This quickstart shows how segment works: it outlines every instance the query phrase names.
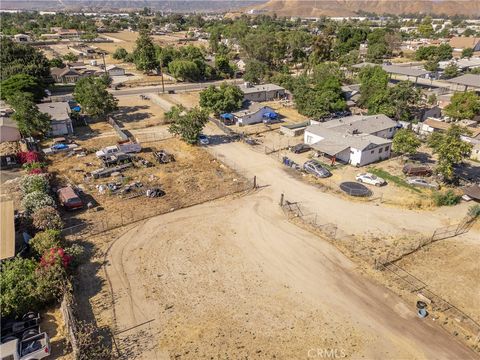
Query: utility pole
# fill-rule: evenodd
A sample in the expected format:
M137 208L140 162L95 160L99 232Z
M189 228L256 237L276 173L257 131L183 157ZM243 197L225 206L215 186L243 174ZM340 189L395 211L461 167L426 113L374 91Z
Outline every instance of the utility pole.
M100 53L102 54L104 69L105 75L108 75L107 72L105 58L105 54L104 52Z
M164 79L163 66L163 61L161 57L160 58L160 69L161 73L162 89L162 93L165 93Z

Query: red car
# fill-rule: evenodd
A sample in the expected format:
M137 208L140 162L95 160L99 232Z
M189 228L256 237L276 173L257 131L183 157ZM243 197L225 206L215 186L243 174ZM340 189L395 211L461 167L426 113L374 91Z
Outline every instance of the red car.
M60 189L57 192L58 197L61 204L66 210L73 210L81 208L83 208L83 203L79 196L77 195L72 187L68 186Z

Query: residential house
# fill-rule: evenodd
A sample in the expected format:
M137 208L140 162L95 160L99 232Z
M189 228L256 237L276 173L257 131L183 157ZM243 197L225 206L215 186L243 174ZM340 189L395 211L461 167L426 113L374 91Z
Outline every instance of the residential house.
M8 117L5 117L1 116L0 119L0 143L7 142L18 141L22 138L18 129L18 125L15 121Z
M239 125L249 125L262 122L265 114L270 113L274 113L273 109L267 106L262 105L258 103L251 103L248 108L237 111L232 114L234 118Z
M465 74L448 80L447 81L449 82L458 85L456 86L460 88L457 90L463 90L465 91L470 90L474 90L478 92L480 92L480 74Z
M53 79L55 83L71 84L76 82L81 76L79 72L74 69L69 67L64 67L66 68L51 68L50 72Z
M254 86L249 83L242 84L240 87L244 94L244 100L259 102L264 101L271 101L277 99L283 98L286 92L284 88L280 86L273 84L267 84Z
M458 37L452 37L449 41L450 46L452 47L454 51L461 51L467 48L471 48L476 52L480 51L480 37L472 37L460 36Z
M106 68L106 70L109 76L121 76L125 75L125 69L121 67L114 65L108 65Z
M17 42L22 43L26 43L31 42L31 37L29 35L23 34L18 34L14 35L14 41Z
M319 153L329 158L334 158L342 162L351 164L355 166L362 166L389 158L391 153L392 138L397 128L397 123L383 114L368 116L355 115L330 121L323 123L313 123L305 129L304 138L304 142L309 145Z
M73 127L72 122L70 116L71 111L68 102L52 102L48 103L44 103L38 104L38 109L42 112L50 115L51 119L51 127L50 136L59 136L68 135L73 133Z

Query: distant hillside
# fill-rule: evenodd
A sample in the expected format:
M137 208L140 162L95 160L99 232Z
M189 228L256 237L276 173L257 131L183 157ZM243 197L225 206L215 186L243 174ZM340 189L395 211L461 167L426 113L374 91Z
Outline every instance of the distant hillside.
M22 10L73 11L98 12L137 10L146 7L159 11L174 12L223 12L237 9L243 7L251 7L266 2L259 0L195 0L191 1L183 0L32 0L1 0L1 8L4 10Z
M260 10L265 10L269 13L275 13L280 16L299 16L308 17L331 16L351 16L356 14L359 10L379 14L408 14L413 13L459 15L480 16L480 0L270 0L264 4L254 7Z

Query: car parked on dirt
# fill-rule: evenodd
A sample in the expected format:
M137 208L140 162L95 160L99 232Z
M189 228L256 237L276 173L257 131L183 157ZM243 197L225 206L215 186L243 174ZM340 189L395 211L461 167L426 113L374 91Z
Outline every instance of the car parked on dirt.
M71 186L67 186L58 190L57 193L60 202L63 207L67 210L73 210L83 208L83 202Z
M200 134L198 138L199 144L202 145L209 145L209 140L207 136L203 134Z
M358 182L376 186L379 187L385 185L386 185L386 181L382 178L376 176L376 175L369 173L359 173L361 174L357 174L356 178L355 178Z
M410 163L405 165L402 170L405 175L410 176L431 176L433 172L431 168L425 165L419 165Z
M414 186L421 187L438 190L439 189L439 185L437 183L433 182L429 182L422 178L409 178L408 180L407 178L407 183Z
M311 148L309 145L302 143L295 145L290 148L291 152L295 153L297 154L306 152L311 150Z
M303 169L308 173L320 178L326 178L332 175L330 171L324 167L318 162L314 160L310 160L306 162L305 162L303 166Z

